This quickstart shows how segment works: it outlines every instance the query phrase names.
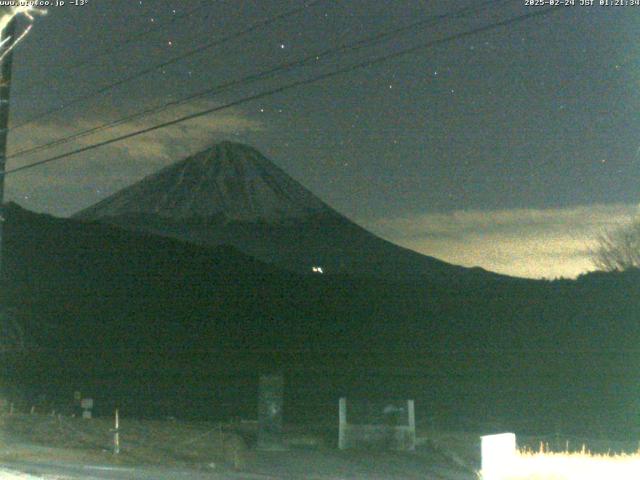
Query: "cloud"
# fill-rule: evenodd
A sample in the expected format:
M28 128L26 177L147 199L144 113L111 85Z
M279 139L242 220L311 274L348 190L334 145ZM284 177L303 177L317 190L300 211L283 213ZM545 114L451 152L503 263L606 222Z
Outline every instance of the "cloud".
M164 158L175 152L176 144L203 147L211 143L217 135L235 135L252 131L263 131L263 124L238 111L230 109L197 118L165 128L160 129L100 148L111 153L125 153L134 160L143 160ZM21 128L13 132L9 155L17 151L29 148L107 123L118 115L108 111L93 111L90 116L85 116L75 120L73 126L54 120L36 123L30 128ZM86 136L76 139L62 147L47 151L45 156L50 156L52 152L67 151L101 142L116 137L124 135L201 111L216 107L214 102L203 100L183 105ZM14 167L31 161L21 157Z
M239 110L228 109L106 146L7 177L7 199L17 201L28 208L64 216L93 203L106 195L136 181L163 166L197 152L221 139L264 130L264 125ZM9 170L60 154L120 136L196 112L215 107L215 102L204 100L182 106L87 136L78 138L66 144L37 153L11 158L14 153L50 142L106 123L120 115L110 110L94 111L74 120L73 125L50 119L11 131L9 142L9 157L7 166Z
M196 118L170 127L154 131L131 140L114 145L113 148L119 149L134 158L143 158L157 160L161 158L171 158L176 152L176 145L189 145L199 150L206 147L212 143L212 135L235 135L264 129L262 124L238 112L226 111L225 112ZM119 127L113 130L119 134L125 134L129 132L145 128L150 124L159 124L184 116L215 107L212 102L199 102L184 105L172 110L154 116L149 120L135 122L128 127Z
M638 205L622 204L603 204L596 205L549 209L520 209L485 211L476 210L418 214L378 219L368 224L372 231L393 242L419 252L439 258L452 263L467 266L480 266L486 269L511 275L538 278L574 277L593 268L589 256L589 249L596 235L604 230L624 224L639 213Z

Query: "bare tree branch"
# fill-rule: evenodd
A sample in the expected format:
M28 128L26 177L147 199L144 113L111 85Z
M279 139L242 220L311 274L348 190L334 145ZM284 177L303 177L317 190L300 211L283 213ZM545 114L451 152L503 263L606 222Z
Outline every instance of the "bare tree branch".
M607 271L623 271L635 268L640 268L640 216L628 224L611 230L607 230L598 235L595 242L595 246L589 250L592 262L597 269Z

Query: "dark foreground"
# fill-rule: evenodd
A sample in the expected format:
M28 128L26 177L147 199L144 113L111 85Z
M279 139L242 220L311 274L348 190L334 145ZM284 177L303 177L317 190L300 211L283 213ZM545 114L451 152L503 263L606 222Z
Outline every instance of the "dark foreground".
M415 452L392 452L377 450L354 450L342 451L337 448L337 432L316 427L286 425L283 434L284 451L263 451L256 448L257 422L225 423L198 423L173 420L154 421L123 418L120 424L120 454L113 454L114 439L112 419L102 418L87 420L59 415L15 414L2 416L2 440L0 444L0 479L13 479L3 468L37 478L155 479L398 479L473 480L479 459L478 434L460 434L426 431L420 433Z
M256 452L256 458L252 466L242 471L216 471L215 466L209 471L153 467L127 467L108 465L88 465L65 462L26 462L22 461L6 462L2 466L12 470L40 477L99 479L154 479L158 480L169 479L320 479L326 480L349 479L403 479L470 480L476 478L473 474L451 464L448 460L433 452L418 451L414 454L403 454L366 452L312 451L296 449L284 452Z

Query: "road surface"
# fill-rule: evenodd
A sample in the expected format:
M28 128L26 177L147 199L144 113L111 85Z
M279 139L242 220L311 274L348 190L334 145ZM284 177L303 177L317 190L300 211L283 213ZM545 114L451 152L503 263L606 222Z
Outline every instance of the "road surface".
M312 450L299 449L283 452L256 452L256 458L245 471L232 471L214 466L197 470L184 470L154 467L126 467L103 465L85 465L66 462L5 462L0 465L0 479L18 480L45 479L53 480L74 479L141 480L179 480L183 479L204 480L271 480L278 479L339 480L353 479L381 480L404 479L461 480L477 480L474 474L453 465L441 456L434 453L422 452L411 454L377 452L342 452L334 450ZM19 474L30 476L15 476Z

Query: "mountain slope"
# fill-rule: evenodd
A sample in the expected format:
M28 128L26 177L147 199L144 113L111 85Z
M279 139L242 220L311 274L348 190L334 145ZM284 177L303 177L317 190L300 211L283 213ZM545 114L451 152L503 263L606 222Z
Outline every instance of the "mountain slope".
M222 142L207 150L187 158L162 170L76 214L75 219L114 224L126 229L143 231L175 238L202 245L233 245L245 253L264 261L293 271L310 272L314 266L321 266L325 272L370 275L398 280L425 276L450 281L480 277L493 280L500 277L481 270L458 267L395 245L376 236L352 222L325 204L253 148L236 143Z
M228 222L277 222L308 217L317 214L332 214L331 209L251 147L227 142L223 142L207 150L171 165L83 211L75 216L80 219L97 219L130 215L153 215L165 219L188 221L197 218L214 218Z

